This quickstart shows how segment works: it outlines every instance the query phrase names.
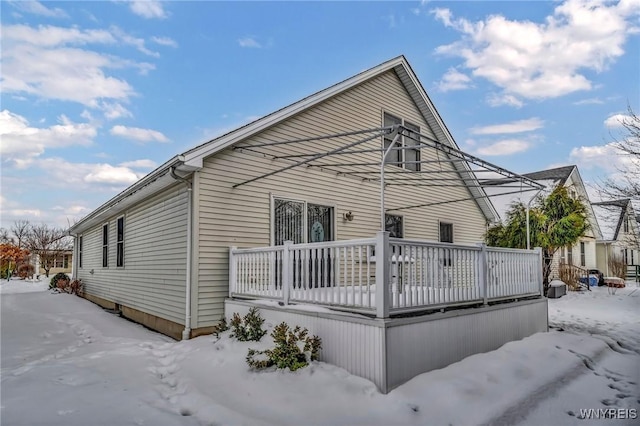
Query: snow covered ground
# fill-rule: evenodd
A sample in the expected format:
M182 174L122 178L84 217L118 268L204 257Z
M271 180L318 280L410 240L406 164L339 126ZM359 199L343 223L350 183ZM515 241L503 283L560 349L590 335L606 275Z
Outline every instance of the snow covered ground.
M633 283L611 295L606 288L594 288L592 292L571 293L561 299L549 300L550 331L507 344L493 352L472 356L445 368L420 375L386 395L380 394L372 383L329 364L319 362L294 373L279 371L252 372L246 367L245 358L248 348L268 348L271 340L267 334L260 343L236 342L224 333L220 339L205 336L179 343L103 310L92 303L72 295L49 293L46 282L32 283L14 281L0 283L1 313L1 353L0 424L5 425L388 425L450 425L502 424L507 425L638 424L640 405L640 288ZM581 419L581 415L615 415L617 419Z

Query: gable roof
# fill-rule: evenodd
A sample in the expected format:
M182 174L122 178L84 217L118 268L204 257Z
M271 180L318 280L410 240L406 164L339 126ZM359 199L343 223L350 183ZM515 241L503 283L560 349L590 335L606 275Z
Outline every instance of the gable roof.
M534 172L523 174L524 176L537 181L553 181L555 187L559 184L564 185L573 171L577 167L574 165L570 165L561 167Z
M599 222L597 219L593 206L589 201L587 191L578 169L576 165L569 165L560 167L532 172L521 175L546 186L539 194L544 195L549 194L553 189L559 185L565 186L571 177L580 193L586 198L587 217L594 235L597 239L602 236ZM482 184L491 185L487 189L496 208L503 220L506 219L506 213L514 202L520 201L526 204L530 200L536 197L538 194L527 195L516 194L502 195L499 191L500 186L514 181L496 180L489 183L485 182Z
M610 201L591 203L602 232L602 239L605 241L617 241L621 227L630 203L630 198Z
M340 82L265 116L177 155L94 211L70 228L70 232L76 234L123 210L127 207L175 183L174 172L181 172L185 175L202 168L204 159L271 127L318 104L393 69L396 74L439 141L454 148L459 149L451 134L404 56L401 55ZM470 185L468 190L488 221L495 221L499 216L480 185ZM467 162L455 162L454 165L464 178L475 178Z

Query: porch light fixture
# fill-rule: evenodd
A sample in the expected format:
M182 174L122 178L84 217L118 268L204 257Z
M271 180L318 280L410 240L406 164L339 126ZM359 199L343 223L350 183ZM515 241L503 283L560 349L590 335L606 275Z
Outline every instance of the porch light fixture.
M349 211L343 214L344 221L353 221L354 217L353 213L350 211Z

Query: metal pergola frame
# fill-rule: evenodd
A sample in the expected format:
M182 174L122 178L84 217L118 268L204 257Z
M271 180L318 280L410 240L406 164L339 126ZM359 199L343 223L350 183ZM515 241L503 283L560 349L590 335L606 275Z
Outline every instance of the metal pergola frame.
M381 230L385 231L385 216L387 212L459 202L534 191L540 192L544 186L527 177L520 175L439 141L427 135L418 133L399 124L392 126L352 131L297 139L274 141L263 141L235 145L233 150L248 151L275 160L284 161L290 163L278 169L233 185L236 188L297 167L311 167L364 181L379 182L380 188ZM391 209L385 209L385 190L387 186L438 187L466 187L472 197L414 205L409 205ZM318 147L310 145L308 153L278 155L267 151L272 147L292 144L312 144L320 141L340 142L341 146L331 149L317 151ZM412 161L388 161L390 152L410 150L434 149L438 158ZM434 165L451 163L456 170L386 170L385 166L405 164ZM357 158L349 161L348 155L366 154L380 151L381 157L379 162L363 161ZM487 186L505 188L506 192L488 195L483 191ZM380 137L380 147L376 148L361 146ZM386 149L382 140L385 135L393 135L393 139ZM491 178L479 180L476 174L491 173ZM412 145L403 144L397 145L400 138L414 141ZM326 162L325 159L338 157L342 160L335 162ZM361 169L357 168L377 166L379 170ZM439 174L445 177L432 177Z

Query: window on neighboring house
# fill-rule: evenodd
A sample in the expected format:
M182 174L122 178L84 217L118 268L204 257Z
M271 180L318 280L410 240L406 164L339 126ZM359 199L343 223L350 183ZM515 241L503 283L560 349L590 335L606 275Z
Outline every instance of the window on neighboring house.
M624 263L627 265L629 264L628 259L629 261L628 254L628 249L624 249L623 252Z
M66 269L68 268L69 260L69 255L65 254L60 254L58 255L57 255L54 261L54 267L57 268L62 268Z
M629 231L629 217L627 216L625 216L623 220L623 231L626 233L630 232Z
M108 224L104 224L102 230L102 266L104 267L108 267L108 256L109 252L108 248L109 236L109 226Z
M565 249L564 247L559 250L560 252L560 263L562 264L566 263L566 247Z
M385 214L385 231L389 232L389 237L399 238L404 238L403 227L403 217L401 216L389 214Z
M83 254L83 237L81 234L78 238L78 267L81 268L82 268Z
M573 265L573 255L572 257L573 248L572 246L568 246L567 249L567 262L569 265Z
M124 216L117 218L117 229L116 262L116 267L124 267Z
M419 139L420 127L388 113L384 113L384 127L398 124L403 126L408 130L405 130L405 135L400 137L396 142L394 148L387 157L387 163L394 164L399 167L414 171L420 171L420 149L416 147L420 144ZM391 145L397 133L395 132L384 136L384 145L385 151Z
M583 268L586 264L585 242L584 244L584 242L580 242L580 263Z

